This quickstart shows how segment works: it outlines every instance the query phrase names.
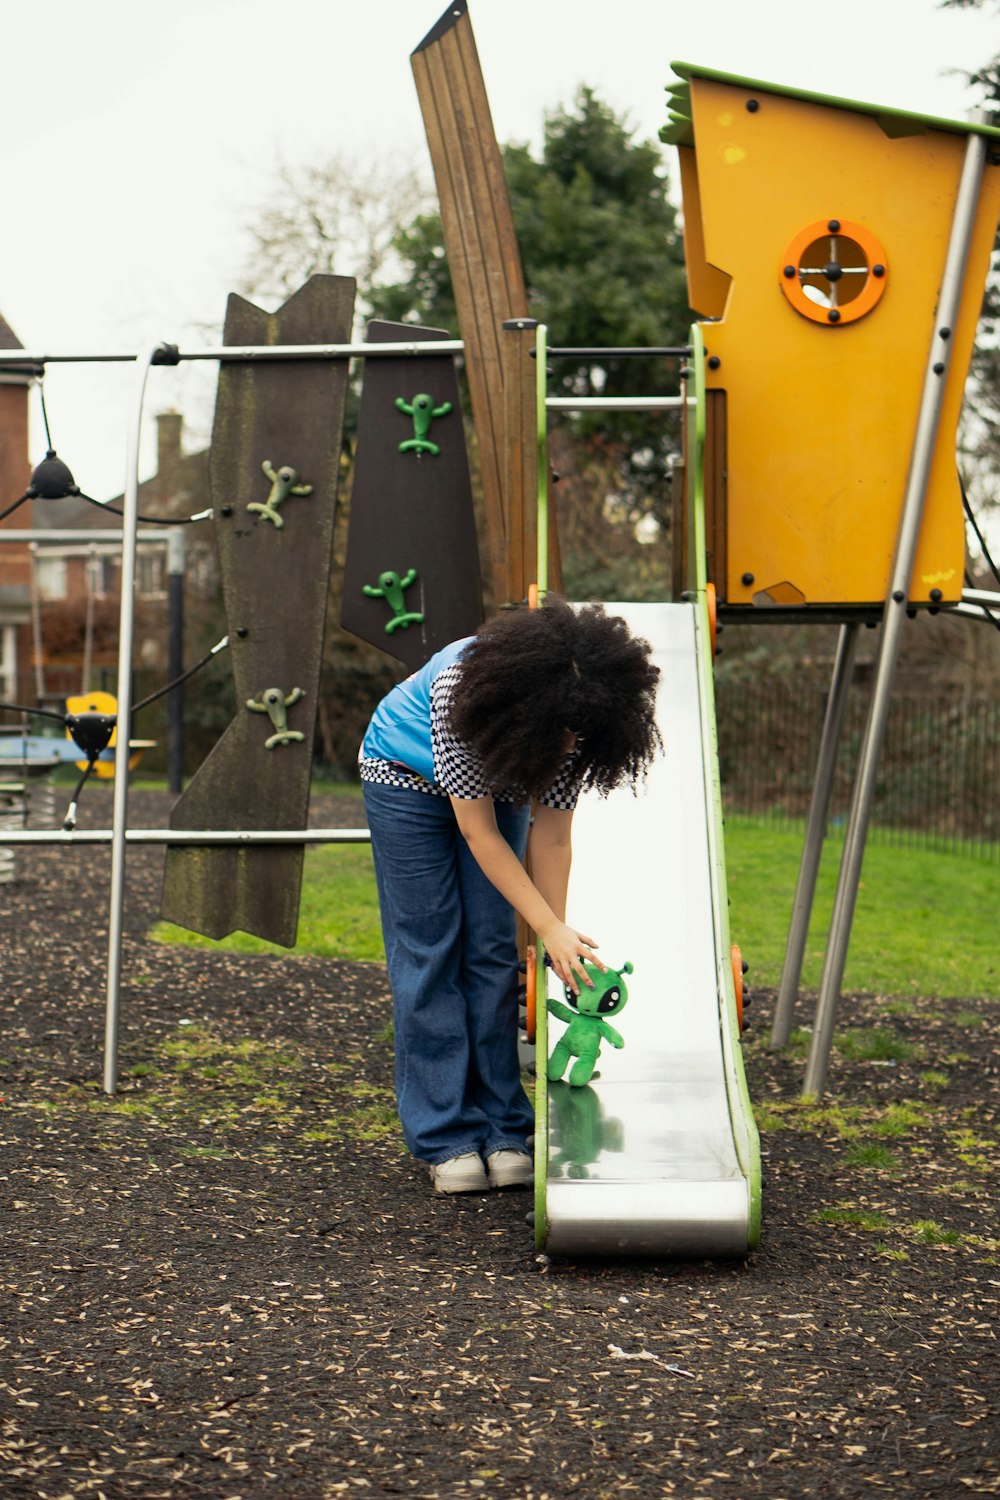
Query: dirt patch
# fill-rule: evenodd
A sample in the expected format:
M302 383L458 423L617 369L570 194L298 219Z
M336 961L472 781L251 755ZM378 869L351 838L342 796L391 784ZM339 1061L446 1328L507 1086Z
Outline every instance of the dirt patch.
M163 948L145 936L156 914L161 850L129 849L120 1092L111 1102L100 1091L109 851L100 849L18 851L19 883L0 889L2 980L0 1452L5 1497L204 1497L211 1500L368 1495L436 1497L691 1496L956 1496L1000 1493L997 1408L997 1018L985 1003L853 997L847 1005L823 1107L801 1105L802 1049L777 1056L767 1048L772 996L755 996L746 1046L751 1092L765 1131L764 1231L760 1248L746 1263L551 1262L535 1254L524 1192L434 1200L423 1172L403 1152L392 1108L388 989L382 967ZM165 823L166 797L141 791L132 797L133 822ZM362 808L319 799L312 820L356 824ZM107 827L111 801L94 792L86 819Z

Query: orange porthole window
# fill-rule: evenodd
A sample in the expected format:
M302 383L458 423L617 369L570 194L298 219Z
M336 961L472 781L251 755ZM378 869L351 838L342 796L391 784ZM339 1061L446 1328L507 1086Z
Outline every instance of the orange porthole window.
M856 321L871 311L883 295L889 276L888 262L881 244L867 228L851 220L831 218L807 225L794 236L786 249L780 268L780 285L787 300L798 313L812 321L833 327Z

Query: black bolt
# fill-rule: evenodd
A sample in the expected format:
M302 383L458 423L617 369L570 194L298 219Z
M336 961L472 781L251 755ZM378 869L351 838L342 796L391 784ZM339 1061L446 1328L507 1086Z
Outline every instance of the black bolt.
M711 356L708 361L708 365L710 369L715 370L719 368L722 362L720 357L716 356Z
M928 615L932 616L936 616L940 612L938 607L933 606L929 606L927 611Z
M841 318L840 310L832 309L828 311L827 317L830 323L834 324L839 322Z
M897 603L902 603L906 597L902 590L895 590L892 595L892 599Z
M755 575L751 572L748 571L743 573L741 577L741 583L747 587L751 586L755 580Z
M824 274L826 278L831 281L837 281L842 277L843 271L843 267L835 261L830 261L824 268Z
M241 627L236 628L236 634L240 639L244 639L248 636L249 632L247 627Z
M908 618L912 619L916 618L917 612L914 607L907 607L906 614Z
M880 263L876 263L872 268L872 273L876 278L880 278L884 277L886 273L886 269L884 265Z
M841 225L839 220L831 219L828 223L828 231L835 234L840 231Z
M784 267L783 274L787 279L793 279L796 275L796 266L789 264Z
M746 108L748 112L753 113L757 112L760 106L758 99L749 99L746 104Z
M560 473L556 471L552 471L551 476L551 480L553 484L560 482L561 478Z
M946 367L944 363L939 361L933 365L933 373L939 376L944 373Z
M232 516L233 508L231 505L225 505L220 509L220 514L224 517Z
M940 588L935 587L930 592L929 598L936 603L940 602L943 597L943 594Z
M942 327L939 331L939 337L943 340L949 339L952 331L950 327Z

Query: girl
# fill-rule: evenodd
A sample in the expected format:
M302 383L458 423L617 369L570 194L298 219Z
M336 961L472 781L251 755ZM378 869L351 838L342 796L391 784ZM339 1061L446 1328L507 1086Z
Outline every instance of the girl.
M414 1156L428 1163L435 1192L456 1193L531 1184L532 1162L524 1146L533 1127L531 1107L521 1085L517 1046L517 959L515 911L537 933L558 977L579 993L583 959L598 963L595 940L565 921L572 814L581 788L606 793L641 776L660 743L653 712L658 674L647 643L631 636L624 621L591 604L576 610L551 595L543 609L507 609L472 636L446 647L386 696L375 711L361 746L360 769L371 836L388 966L394 999L397 1104L406 1144ZM523 867L530 821L531 878Z

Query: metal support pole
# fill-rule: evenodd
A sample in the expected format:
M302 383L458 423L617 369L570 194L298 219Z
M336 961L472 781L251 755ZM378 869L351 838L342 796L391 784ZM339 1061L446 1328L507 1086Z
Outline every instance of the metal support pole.
M789 1039L797 996L835 774L837 755L842 735L860 625L856 623L841 625L826 709L784 962L772 1029L771 1044L773 1048L783 1048Z
M169 530L167 556L169 624L168 629L168 681L176 681L184 673L184 611L185 535L184 528L180 526ZM179 794L183 787L185 738L184 721L184 685L180 684L167 696L168 714L168 790L173 794Z
M951 348L950 337L956 320L986 155L986 138L972 132L968 137L927 362L888 595L884 608L882 636L874 685L846 834L803 1092L807 1095L820 1095L824 1089L859 882L881 748L883 742L904 617L938 427Z
M131 707L135 569L138 516L139 458L142 417L147 377L161 346L157 345L139 357L128 429L123 512L116 741L106 1003L104 1075L103 1086L106 1094L114 1095L117 1081L117 1050L121 973L122 926L125 890L124 886Z
M40 604L40 594L38 576L38 557L36 544L32 542L30 546L31 556L31 570L30 599L32 630L32 656L35 685L36 701L41 703L45 697L44 659Z

